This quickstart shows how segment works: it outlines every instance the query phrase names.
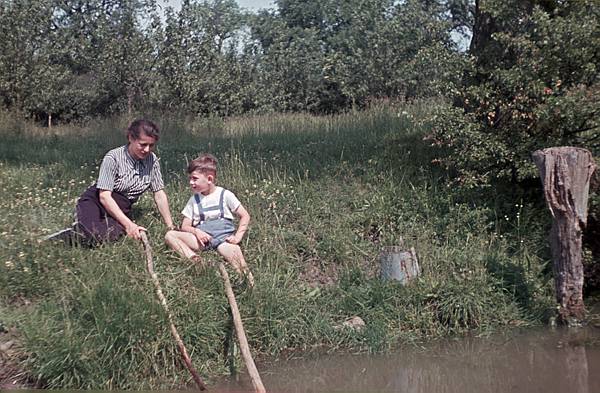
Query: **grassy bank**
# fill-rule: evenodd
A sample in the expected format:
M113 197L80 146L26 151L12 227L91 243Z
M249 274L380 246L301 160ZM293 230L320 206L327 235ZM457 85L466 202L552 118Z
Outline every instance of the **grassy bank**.
M236 193L253 217L243 248L258 281L254 291L238 290L238 300L251 347L265 359L290 350L315 349L365 351L386 351L411 342L471 331L485 332L504 327L534 324L544 320L553 303L545 240L548 222L538 206L529 205L517 191L492 190L472 192L448 187L445 173L431 163L433 156L423 137L428 128L422 120L435 104L374 107L367 111L328 117L289 115L221 120L154 117L163 128L158 150L173 212L178 213L190 196L184 171L186 161L201 152L213 152L220 160L219 182ZM139 245L128 239L92 250L60 247L38 242L40 237L70 223L78 194L95 179L104 152L126 141L121 131L127 121L116 119L95 122L87 126L39 130L5 116L0 122L0 186L2 190L0 223L0 321L18 331L22 347L19 353L22 368L35 380L50 388L172 388L189 380L170 337L164 314L155 299ZM135 206L139 224L146 226L154 246L156 270L182 336L200 374L213 378L226 373L226 355L223 350L229 324L228 307L220 279L213 270L201 271L169 252L163 243L164 229L148 195ZM406 286L379 281L377 256L383 247L402 244L416 249L422 269L421 278ZM351 316L360 316L367 324L363 331L335 328Z

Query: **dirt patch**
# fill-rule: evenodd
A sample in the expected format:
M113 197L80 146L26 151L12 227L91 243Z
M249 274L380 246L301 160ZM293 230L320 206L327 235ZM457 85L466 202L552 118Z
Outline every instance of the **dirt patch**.
M27 389L38 388L39 386L32 382L30 376L19 366L24 353L19 341L17 332L13 327L7 330L3 328L0 332L0 390Z
M35 385L30 383L27 375L22 371L18 369L15 365L7 364L1 361L0 362L0 390L25 389L35 388Z
M320 260L316 258L308 259L303 261L304 268L298 277L312 287L320 287L333 285L338 281L339 275L338 266L333 264L323 265Z
M303 268L299 275L299 279L306 283L311 287L327 287L338 283L343 270L349 267L331 263L325 264L319 258L312 258L310 259L303 259L302 264ZM364 258L354 265L354 267L360 269L366 278L371 279L377 277L379 274L378 264L376 262L376 258L366 257Z

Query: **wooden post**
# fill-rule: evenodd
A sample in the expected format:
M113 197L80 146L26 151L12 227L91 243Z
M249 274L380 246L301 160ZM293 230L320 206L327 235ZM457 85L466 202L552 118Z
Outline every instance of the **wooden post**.
M559 307L558 321L565 324L576 323L584 317L585 313L583 298L582 230L587 222L587 207L590 179L596 167L591 154L588 150L574 147L555 147L533 152L533 159L540 172L547 204L553 217L553 222L550 237L556 293L556 297Z

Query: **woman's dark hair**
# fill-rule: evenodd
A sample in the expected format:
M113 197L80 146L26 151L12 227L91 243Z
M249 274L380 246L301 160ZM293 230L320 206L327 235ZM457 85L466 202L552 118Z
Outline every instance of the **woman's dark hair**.
M137 119L130 123L127 129L127 135L132 137L135 139L139 139L142 132L148 136L153 137L157 142L159 139L159 129L157 125L151 121L143 119Z

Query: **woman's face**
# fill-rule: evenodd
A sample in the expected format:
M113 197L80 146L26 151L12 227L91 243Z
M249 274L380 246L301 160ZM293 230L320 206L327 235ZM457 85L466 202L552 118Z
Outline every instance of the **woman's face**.
M138 139L132 138L134 137L130 135L128 136L129 144L128 150L132 157L137 160L142 160L146 158L154 149L157 140L153 137L141 132Z

